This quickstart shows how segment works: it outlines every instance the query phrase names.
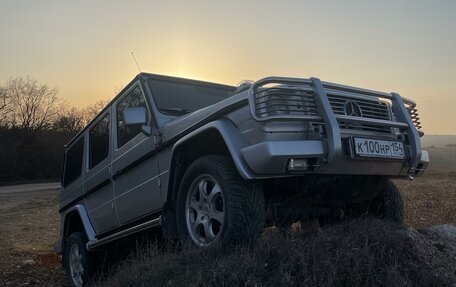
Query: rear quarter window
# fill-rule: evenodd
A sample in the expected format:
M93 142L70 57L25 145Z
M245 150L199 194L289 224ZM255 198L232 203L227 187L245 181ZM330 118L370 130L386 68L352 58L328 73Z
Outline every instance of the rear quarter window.
M97 165L107 157L109 153L109 133L110 115L106 114L89 132L89 168L93 168Z
M83 157L84 143L84 137L82 137L66 152L65 159L63 183L64 188L81 176L82 170Z

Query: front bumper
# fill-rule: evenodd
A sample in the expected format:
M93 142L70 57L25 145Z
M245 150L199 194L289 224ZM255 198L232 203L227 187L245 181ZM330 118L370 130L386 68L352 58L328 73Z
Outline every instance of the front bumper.
M429 164L428 152L421 150L420 132L417 128L420 124L416 115L410 113L407 107L411 105L414 109L414 102L404 98L396 93L384 93L324 82L316 78L306 79L298 79L270 77L256 82L249 88L249 104L252 117L259 122L279 120L299 120L305 122L317 122L324 126L324 137L320 140L270 141L265 141L243 148L241 152L248 166L259 176L276 174L281 175L288 175L287 165L290 159L311 159L310 163L314 165L310 172L329 174L345 174L403 176L418 176L422 174ZM342 133L340 123L348 123L356 125L366 125L378 127L386 127L400 131L400 136L395 140L402 140L406 149L406 157L400 160L371 158L367 159L354 158L347 150L347 144L350 134ZM303 90L311 92L311 98L308 93L301 101L312 101L316 108L312 113L311 109L306 113L296 110L289 114L271 115L257 114L261 100L257 103L256 95L260 88L272 84L284 85L288 85L288 89ZM390 102L392 116L389 120L363 117L362 115L354 116L335 114L329 100L327 92L352 99L363 98L380 99ZM382 139L382 135L378 134L378 139ZM373 137L377 137L374 132Z
M322 174L370 175L401 176L420 176L427 168L429 163L429 159L427 151L422 150L420 159L415 166L409 166L406 160L371 158L353 158L347 150L348 144L342 144L344 152L339 153L330 163L327 159L327 149L323 140L306 140L302 141L270 141L264 142L243 148L241 151L243 157L250 169L256 174L260 176L288 176L296 173L288 171L288 166L291 159L311 159L311 162L316 163L306 172Z

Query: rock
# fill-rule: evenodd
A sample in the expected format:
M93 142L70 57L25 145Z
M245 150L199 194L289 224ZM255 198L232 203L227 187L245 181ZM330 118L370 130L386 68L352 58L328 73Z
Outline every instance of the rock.
M22 264L25 265L31 265L29 266L34 265L36 264L36 261L31 259L26 260L22 261Z

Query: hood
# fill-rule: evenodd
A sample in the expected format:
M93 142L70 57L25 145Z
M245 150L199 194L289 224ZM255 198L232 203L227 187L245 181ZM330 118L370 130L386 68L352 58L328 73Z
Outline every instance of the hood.
M215 104L176 118L165 124L160 128L160 132L163 138L163 142L169 140L175 137L192 131L207 123L215 120L239 108L248 104L247 91L243 92L232 96Z

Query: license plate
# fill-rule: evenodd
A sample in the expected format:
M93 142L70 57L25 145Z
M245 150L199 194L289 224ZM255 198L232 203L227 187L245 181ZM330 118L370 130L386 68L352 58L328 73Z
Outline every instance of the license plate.
M371 139L361 138L354 138L354 147L355 155L361 157L373 157L384 158L403 159L405 154L404 151L404 147L402 142L382 140Z

